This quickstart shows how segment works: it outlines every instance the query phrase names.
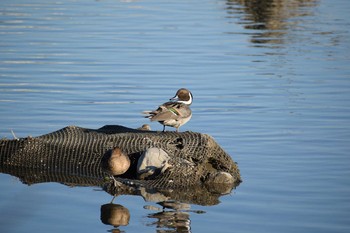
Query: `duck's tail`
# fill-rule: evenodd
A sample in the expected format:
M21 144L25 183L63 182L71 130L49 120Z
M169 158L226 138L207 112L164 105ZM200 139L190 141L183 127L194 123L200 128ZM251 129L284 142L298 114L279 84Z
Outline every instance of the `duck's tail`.
M142 114L146 116L143 117L151 119L155 114L154 111L143 111Z

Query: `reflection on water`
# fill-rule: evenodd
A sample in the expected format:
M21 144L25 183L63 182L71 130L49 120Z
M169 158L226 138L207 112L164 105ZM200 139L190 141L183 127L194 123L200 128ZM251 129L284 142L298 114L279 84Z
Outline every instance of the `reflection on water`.
M226 4L227 6L228 18L236 19L239 15L242 17L238 23L244 25L244 29L253 30L251 42L255 44L284 44L284 35L288 33L289 31L295 29L300 24L299 20L294 18L310 16L313 12L311 7L315 7L319 2L316 0L294 0L290 1L286 0L267 0L263 1L259 0L228 0Z
M191 226L190 214L189 212L190 206L182 203L174 202L161 202L160 205L163 206L163 210L148 215L148 218L156 220L151 223L147 225L152 226L156 226L157 230L163 230L167 229L167 232L190 232ZM166 211L165 208L171 209Z
M101 222L107 225L110 225L116 228L120 226L126 226L129 224L130 218L130 213L128 209L121 205L117 204L115 204L111 202L112 203L108 203L101 206ZM116 229L114 229L113 232L116 232Z
M31 185L46 182L55 182L63 184L70 187L83 186L99 187L114 197L110 203L102 205L100 211L101 211L100 218L102 223L113 226L113 232L119 232L119 226L127 226L132 215L127 208L119 204L113 204L114 199L123 195L130 195L141 196L147 202L151 202L159 204L162 208L153 206L144 206L144 209L157 212L146 215L148 218L157 220L145 225L150 226L156 226L157 229L166 229L170 232L190 232L190 213L202 214L205 211L198 211L191 210L191 204L195 204L205 206L215 205L219 204L219 198L224 195L230 194L234 187L233 184L224 184L198 185L182 189L164 189L158 190L151 188L140 187L137 182L121 178L117 178L118 186L111 180L99 177L74 175L60 172L54 172L43 169L14 168L6 166L0 165L0 172L10 174L19 178L25 184Z
M151 221L144 224L147 226L156 228L157 232L180 232L187 233L191 232L191 222L190 218L191 214L202 214L206 212L196 210L198 211L191 210L191 205L175 201L165 201L156 203L162 207L147 205L143 208L153 212L147 215L147 217ZM130 213L128 209L122 205L113 203L114 197L111 202L101 206L101 210L100 217L102 223L108 225L113 226L112 232L123 232L118 228L121 226L125 226L129 225L130 217Z

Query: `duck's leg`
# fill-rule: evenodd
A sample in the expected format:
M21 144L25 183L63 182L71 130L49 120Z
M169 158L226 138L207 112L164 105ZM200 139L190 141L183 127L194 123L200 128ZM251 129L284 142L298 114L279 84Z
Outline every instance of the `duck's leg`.
M115 195L114 195L110 203L114 203L113 202L116 197Z
M120 187L121 185L121 183L115 179L115 178L112 174L110 177L113 181L115 187Z

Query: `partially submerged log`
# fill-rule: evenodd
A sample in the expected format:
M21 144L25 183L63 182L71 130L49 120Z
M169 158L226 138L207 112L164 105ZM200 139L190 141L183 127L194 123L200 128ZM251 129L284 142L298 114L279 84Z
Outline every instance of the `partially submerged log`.
M226 185L233 187L242 182L237 165L227 153L209 135L192 132L166 132L144 131L118 126L105 126L99 129L89 129L73 126L69 126L57 131L37 137L30 137L11 140L0 139L0 172L38 171L42 174L69 177L79 177L79 179L103 180L107 172L102 168L101 163L116 146L121 149L130 159L130 167L126 172L116 177L120 184L140 190L140 186L148 190L187 189L194 186L210 187L214 184ZM139 159L149 148L158 148L167 154L166 163L146 176L142 176L138 170ZM120 186L118 190L124 190Z

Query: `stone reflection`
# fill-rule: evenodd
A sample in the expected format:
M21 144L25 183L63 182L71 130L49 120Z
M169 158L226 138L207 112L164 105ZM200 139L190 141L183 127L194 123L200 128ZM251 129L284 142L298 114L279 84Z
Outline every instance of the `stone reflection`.
M113 201L120 196L124 195L139 196L149 203L156 203L160 206L143 206L151 212L145 216L151 221L146 225L157 228L157 232L190 232L191 218L191 214L201 214L205 212L198 210L191 210L191 205L210 206L219 204L219 198L224 195L230 194L236 186L232 183L222 184L218 184L212 183L204 185L198 185L185 188L169 189L155 189L151 187L137 185L137 181L133 181L122 178L116 178L115 182L111 179L63 174L59 172L51 172L42 170L25 168L21 169L0 166L0 172L13 175L25 184L30 185L47 182L54 182L63 184L72 187L76 186L83 187L99 187L113 197L110 203L102 205L100 209L100 219L102 223L113 227L109 232L123 232L119 227L128 225L132 214L127 208L119 204L114 204Z
M226 5L226 9L228 13L228 18L240 18L238 24L243 24L245 29L255 30L252 36L251 42L255 44L274 44L276 45L285 43L284 39L284 35L288 33L288 31L296 27L299 21L294 19L303 16L307 16L312 14L309 8L316 6L318 2L317 0L244 0L227 0ZM240 17L244 14L243 18Z
M162 208L151 206L147 206L144 208L151 210L155 210L159 212L153 213L148 215L148 218L152 219L152 223L146 224L149 226L155 226L158 232L191 232L191 226L190 213L194 213L198 214L205 213L202 211L196 211L190 210L190 205L176 201L165 201L156 203L163 207Z
M216 185L212 184L210 187L200 186L193 186L186 189L158 190L144 188L146 187L136 188L136 189L129 185L124 185L124 181L119 179L116 187L113 182L106 184L103 189L114 197L114 199L121 195L137 195L142 197L147 202L157 203L160 206L148 205L144 206L144 208L153 212L147 215L151 222L145 224L151 227L155 227L158 232L191 232L191 214L202 214L206 212L199 210L191 210L191 204L195 204L203 206L217 205L219 202L219 196L230 194L234 187L229 185ZM113 218L108 216L112 214L104 214L109 221L104 221L104 223L112 225L112 222L120 223L121 216L118 214L122 211L115 211L117 217ZM114 213L114 211L110 211L111 207L106 208L107 213ZM112 219L116 219L117 221L111 221Z

